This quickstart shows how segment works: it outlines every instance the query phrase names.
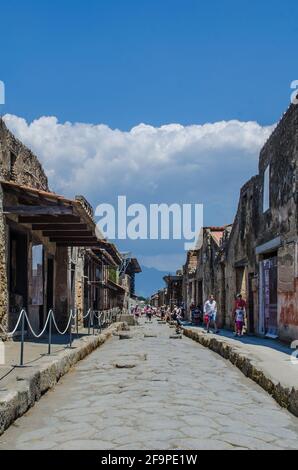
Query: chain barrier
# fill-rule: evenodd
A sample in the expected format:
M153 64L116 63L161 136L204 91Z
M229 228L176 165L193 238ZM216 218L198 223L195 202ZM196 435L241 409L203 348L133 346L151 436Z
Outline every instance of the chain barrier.
M24 366L24 351L25 337L26 325L27 324L29 330L35 339L40 339L47 331L48 337L48 355L51 355L52 337L52 329L53 325L59 335L64 336L69 330L69 347L72 347L72 329L75 320L77 336L79 329L79 313L77 309L71 310L67 322L67 326L63 331L58 327L54 312L51 308L49 311L42 330L38 333L35 332L25 309L22 309L20 313L13 331L6 334L11 337L17 332L20 325L21 325L21 337L20 360L20 366ZM81 319L84 320L88 317L88 335L90 335L91 326L94 336L96 327L95 323L95 319L97 319L97 326L101 334L102 329L108 326L113 322L116 321L117 316L121 311L121 309L117 307L112 309L99 311L93 310L89 308L86 314L81 314Z

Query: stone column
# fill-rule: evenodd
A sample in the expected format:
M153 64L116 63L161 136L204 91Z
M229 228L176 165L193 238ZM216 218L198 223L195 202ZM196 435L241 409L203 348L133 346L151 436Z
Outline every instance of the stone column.
M68 300L69 296L68 287L68 251L67 247L57 247L56 254L55 291L55 314L58 326L62 328L65 327L69 316L69 309Z
M195 282L193 279L191 282L191 301L194 302L195 302Z
M77 255L77 259L75 273L75 306L78 312L78 321L80 326L83 326L84 322L83 315L86 315L87 312L84 311L84 266L85 258L84 249L78 248Z

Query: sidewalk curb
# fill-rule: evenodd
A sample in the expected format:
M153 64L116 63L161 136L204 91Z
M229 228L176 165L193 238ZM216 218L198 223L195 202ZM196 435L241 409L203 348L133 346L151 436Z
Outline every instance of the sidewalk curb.
M224 358L227 359L240 370L247 377L251 379L259 385L275 399L279 404L281 406L287 409L298 418L298 389L291 387L286 387L277 382L272 381L272 379L266 375L266 371L259 369L251 362L250 358L242 354L222 339L218 339L212 336L208 336L197 331L185 328L183 328L183 334L220 355Z
M0 435L18 418L20 417L40 399L42 395L57 384L61 377L65 375L73 366L103 344L116 331L122 330L125 326L125 322L117 322L109 327L104 332L97 336L86 336L80 339L80 344L74 349L67 350L57 353L58 357L47 358L48 362L42 363L39 367L35 367L31 374L17 380L15 390L7 392L5 396L0 398Z

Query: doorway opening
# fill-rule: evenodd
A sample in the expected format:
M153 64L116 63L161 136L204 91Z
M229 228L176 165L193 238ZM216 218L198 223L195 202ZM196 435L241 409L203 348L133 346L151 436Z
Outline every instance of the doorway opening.
M203 308L203 285L202 280L199 280L198 283L198 289L197 304L202 310Z
M253 333L255 332L254 325L254 308L253 285L254 273L249 273L248 278L248 299L247 303L248 311L248 331L249 333Z
M12 330L15 326L19 314L23 307L27 309L28 293L28 270L27 266L28 260L28 243L27 234L23 232L10 229L9 238L9 317L9 330Z
M276 338L278 337L277 333L278 329L277 314L277 252L272 252L264 256L260 263L260 275L261 279L260 300L260 327L261 333L265 334L267 337Z

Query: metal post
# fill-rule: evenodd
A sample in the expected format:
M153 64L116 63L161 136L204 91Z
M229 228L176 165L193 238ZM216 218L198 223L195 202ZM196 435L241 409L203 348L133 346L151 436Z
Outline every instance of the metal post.
M72 309L70 312L71 317L70 321L70 325L69 340L69 347L73 346L72 345L72 324L73 320L72 313Z
M76 332L78 338L79 336L79 320L78 311L79 310L75 309L76 315Z
M21 345L20 362L20 366L23 366L24 352L24 339L25 321L25 312L23 309L22 314L21 331Z
M48 355L52 354L51 353L51 349L52 333L52 311L50 311L49 324L49 328L48 345Z
M94 316L94 312L92 309L92 322L93 332L93 336L95 333L95 327Z
M98 312L98 327L101 334L102 329L101 326L101 314L102 313Z
M90 335L91 318L91 309L89 309L88 322L88 335Z

